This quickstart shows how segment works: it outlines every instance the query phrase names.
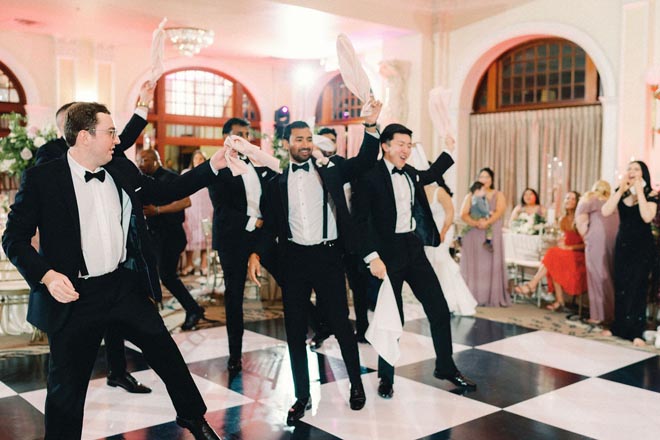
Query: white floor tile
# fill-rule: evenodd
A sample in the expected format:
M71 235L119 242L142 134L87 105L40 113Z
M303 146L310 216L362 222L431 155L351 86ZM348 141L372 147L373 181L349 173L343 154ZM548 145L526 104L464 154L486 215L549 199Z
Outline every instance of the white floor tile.
M547 331L537 331L500 340L476 347L480 349L555 368L587 376L598 376L654 356L656 354L612 345Z
M105 378L91 381L87 395L85 407L85 418L83 428L83 439L96 439L168 422L175 419L176 414L164 384L152 370L131 373L142 383L152 388L152 394L129 394L119 388L112 388L105 385ZM219 385L197 376L192 375L204 399L209 411L215 411L234 406L243 405L254 401ZM44 412L46 389L21 394L21 396L40 411Z
M438 432L486 415L499 411L499 408L445 391L396 376L394 386L394 395L392 399L383 399L377 395L378 378L376 372L362 376L368 401L361 411L351 411L348 402L349 383L347 379L321 385L321 400L314 403L316 408L306 414L303 421L345 440L412 440Z
M15 391L5 384L1 382L0 383L0 398L8 397L13 396L18 394Z
M421 335L414 333L404 331L399 341L400 347L401 355L395 366L402 366L418 362L429 359L435 359L435 353L431 337ZM360 355L360 365L374 369L378 369L378 354L370 344L358 344ZM325 341L322 346L317 352L336 358L341 358L341 353L338 342L333 335ZM472 347L454 343L453 348L454 353L469 349Z
M191 363L230 355L229 354L227 332L226 327L224 326L190 332L183 332L172 335L180 350L186 362ZM283 341L246 330L243 337L243 343L242 352L247 352L271 347L281 345L287 344Z
M605 440L633 439L638 440L657 440L660 436L660 393L650 391L598 378L591 378L515 405L504 410L583 435L594 438Z

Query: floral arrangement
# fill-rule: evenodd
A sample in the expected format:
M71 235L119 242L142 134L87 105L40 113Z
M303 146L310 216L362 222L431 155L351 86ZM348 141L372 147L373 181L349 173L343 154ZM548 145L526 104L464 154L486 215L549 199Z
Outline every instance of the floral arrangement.
M511 230L515 233L530 235L539 235L545 226L545 218L538 213L530 214L525 212L521 212L518 217L512 223Z
M8 136L0 139L0 173L6 173L11 176L15 175L19 175L26 169L34 164L36 150L47 142L57 137L57 133L54 127L51 126L44 129L39 129L33 126L27 128L27 118L20 114L14 112L0 116L3 120L7 122L10 132Z

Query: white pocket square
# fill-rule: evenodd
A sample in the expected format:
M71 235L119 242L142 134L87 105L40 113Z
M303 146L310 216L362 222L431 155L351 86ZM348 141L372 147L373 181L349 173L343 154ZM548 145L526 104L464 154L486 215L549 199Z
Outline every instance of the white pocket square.
M336 165L331 161L330 161L327 166L329 168L333 167Z
M141 190L142 188L143 187L139 187L137 188L136 188L134 192L137 192Z
M262 172L261 176L264 177L267 175L267 171L263 171L265 172Z

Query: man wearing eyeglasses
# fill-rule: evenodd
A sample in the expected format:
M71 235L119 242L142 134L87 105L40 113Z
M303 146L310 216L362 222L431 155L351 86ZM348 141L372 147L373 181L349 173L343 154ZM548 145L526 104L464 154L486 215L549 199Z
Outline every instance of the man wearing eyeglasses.
M177 413L176 422L191 431L195 439L220 439L204 419L206 407L185 363L154 305L161 295L155 261L143 215L143 203L163 204L186 197L213 182L219 169L226 167L223 147L209 161L168 183L158 182L140 173L136 166L125 157L113 156L115 146L119 143L112 118L106 107L96 103L77 103L68 110L64 132L70 149L62 158L27 170L10 211L2 241L5 253L31 287L27 320L47 333L50 347L47 394L45 406L45 439L80 439L82 432L85 398L93 366L102 337L109 326L123 328L124 336L139 347L148 363L164 382ZM38 228L40 232L40 252L31 247L31 239Z
M150 393L151 389L141 383L127 371L127 365L123 339L120 335L119 329L109 328L104 338L108 368L107 377L107 382L109 386L122 388L131 393ZM150 103L153 99L155 87L148 80L141 87L135 112L119 136L120 143L115 146L114 154L123 155L125 151L133 145L147 124L147 116ZM35 165L39 165L60 158L70 149L64 138L64 127L67 111L75 102L64 104L56 113L56 122L60 137L48 142L37 150ZM116 129L113 128L112 136L116 135Z

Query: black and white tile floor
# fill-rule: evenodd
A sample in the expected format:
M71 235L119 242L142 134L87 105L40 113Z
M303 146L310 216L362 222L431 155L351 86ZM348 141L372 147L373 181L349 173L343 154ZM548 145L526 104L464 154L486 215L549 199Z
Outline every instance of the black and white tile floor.
M335 339L329 339L318 352L309 352L313 407L296 427L285 426L286 411L294 400L291 374L282 318L247 323L244 344L243 372L231 378L226 369L227 351L225 326L173 335L208 405L207 420L227 439L261 440L308 439L394 440L487 439L660 439L660 357L655 354L562 335L474 318L456 317L452 319L455 360L460 369L479 384L477 391L461 394L448 382L433 378L434 356L428 325L419 306L406 304L407 321L401 341L402 353L396 372L394 397L387 401L377 396L377 356L369 345L359 345L368 402L362 411L351 411L348 406L348 380ZM155 390L149 395L131 395L105 385L105 352L101 348L88 393L83 439L191 439L191 435L174 424L175 414L163 385L134 347L127 346L128 367L138 379ZM0 359L0 440L42 438L47 355Z

